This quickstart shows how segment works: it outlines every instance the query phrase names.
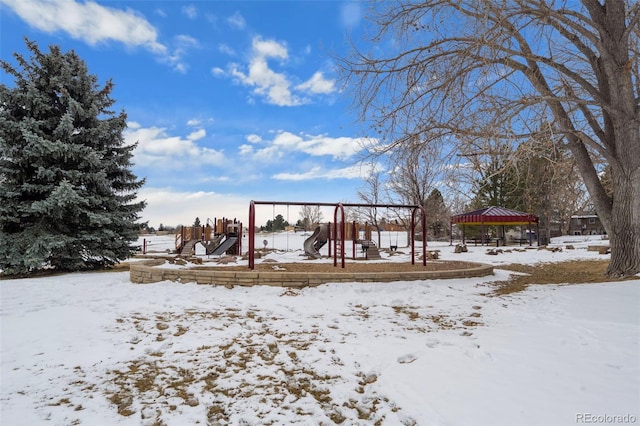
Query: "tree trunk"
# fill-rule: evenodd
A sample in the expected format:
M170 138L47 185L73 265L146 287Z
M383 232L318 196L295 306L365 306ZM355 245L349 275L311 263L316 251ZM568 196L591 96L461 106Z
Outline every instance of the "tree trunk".
M613 187L612 207L610 221L611 261L606 274L611 277L622 277L640 274L640 119L632 69L637 66L637 59L632 59L633 40L631 46L625 33L632 29L626 27L625 17L626 13L625 1L608 1L602 6L597 2L590 1L585 3L597 23L601 24L600 37L607 55L602 55L597 64L596 75L599 81L599 88L609 108L603 108L604 131L603 135L609 156L608 161L612 169ZM638 25L636 22L629 25Z
M640 273L640 158L630 158L628 162L632 163L631 172L627 173L614 167L613 172L613 197L615 201L612 207L610 243L611 247L611 260L606 273L609 277L627 277Z

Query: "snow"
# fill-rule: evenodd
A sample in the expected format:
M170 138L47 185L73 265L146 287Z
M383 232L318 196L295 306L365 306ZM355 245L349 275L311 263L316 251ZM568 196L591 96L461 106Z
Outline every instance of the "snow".
M506 263L531 263L608 258L585 248L592 244L607 244L584 237L565 237L554 241L560 252L537 250L486 255L486 247L469 245L469 253L455 254L448 243L429 243L429 249L440 249L441 258L478 261L497 265L494 277L386 283L331 284L297 290L269 287L231 288L164 282L146 285L130 284L128 272L63 274L49 277L1 281L1 418L1 425L99 425L288 424L411 425L573 425L596 420L638 423L640 416L640 280L593 284L532 286L522 292L499 297L490 295L492 281L509 277L499 266ZM256 247L262 247L262 240L281 250L267 256L280 262L301 261L303 234L258 235ZM148 238L148 250L160 252L172 247L173 236ZM408 261L408 254L386 257L382 261Z

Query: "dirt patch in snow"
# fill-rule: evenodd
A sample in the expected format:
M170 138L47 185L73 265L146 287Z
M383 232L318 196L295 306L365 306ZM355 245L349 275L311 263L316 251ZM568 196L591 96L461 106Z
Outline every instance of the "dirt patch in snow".
M530 285L551 284L562 284L595 283L622 281L626 279L616 279L605 276L605 272L609 262L608 260L578 260L556 263L546 263L534 265L513 264L500 266L500 268L520 273L512 276L508 281L493 282L497 287L494 293L499 295L508 294L522 291ZM627 279L637 279L635 276Z

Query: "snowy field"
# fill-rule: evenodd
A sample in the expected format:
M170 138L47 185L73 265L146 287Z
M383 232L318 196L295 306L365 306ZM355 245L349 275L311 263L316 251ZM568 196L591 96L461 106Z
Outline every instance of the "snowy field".
M563 251L530 250L488 256L485 247L469 246L469 253L455 254L448 243L429 243L429 249L440 249L441 258L478 261L497 265L495 277L368 284L332 284L296 290L269 287L231 288L164 282L146 285L130 284L127 272L65 274L52 277L1 281L1 377L0 422L1 426L38 425L333 425L523 425L640 424L640 280L595 284L530 286L526 291L499 297L491 295L491 281L507 279L509 272L499 269L500 264L558 262L574 259L605 259L609 256L586 250L587 245L607 243L578 237L564 237L553 241ZM258 235L256 246L281 249L267 256L280 262L301 261L303 234ZM148 238L148 251L161 252L173 246L173 236ZM382 247L395 243L396 234L383 236ZM405 253L382 261L410 261Z

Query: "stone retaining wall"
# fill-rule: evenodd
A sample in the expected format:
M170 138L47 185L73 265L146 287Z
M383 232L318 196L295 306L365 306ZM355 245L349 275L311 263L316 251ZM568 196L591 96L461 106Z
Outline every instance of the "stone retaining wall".
M469 267L465 269L436 271L377 272L338 272L332 273L277 272L237 271L206 270L200 269L172 269L156 267L164 263L164 260L153 260L130 264L130 279L132 283L147 284L167 280L182 282L195 282L199 284L230 286L244 286L265 285L281 287L298 287L316 286L326 283L353 282L383 282L479 277L493 274L493 266L469 262Z

